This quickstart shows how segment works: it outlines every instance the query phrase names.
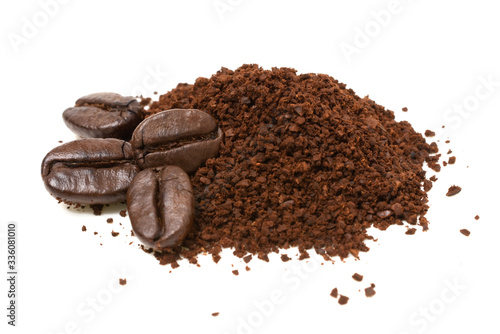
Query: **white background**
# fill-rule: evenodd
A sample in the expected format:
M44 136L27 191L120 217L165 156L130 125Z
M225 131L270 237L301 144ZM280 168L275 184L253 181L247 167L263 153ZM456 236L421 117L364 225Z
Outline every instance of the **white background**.
M0 314L2 333L46 333L300 333L312 331L318 333L499 333L498 234L498 130L500 99L500 60L498 6L491 0L461 1L359 1L280 1L246 0L166 1L28 0L3 2L0 9L1 35L1 153L1 255ZM304 72L327 73L396 113L397 120L409 120L417 131L435 130L443 155L451 147L458 163L444 168L430 194L429 232L406 236L404 227L391 227L387 232L371 231L379 240L369 244L371 251L361 255L361 260L321 264L321 259L283 263L273 255L269 264L253 259L248 273L243 262L227 251L217 266L207 257L200 257L201 268L181 262L181 267L171 272L170 266L160 266L153 257L138 250L136 238L130 237L130 221L117 215L122 206L110 207L98 218L88 211L68 210L45 192L39 173L43 156L61 140L67 142L76 138L63 124L60 113L80 96L95 92L112 91L127 95L141 92L151 97L154 91L164 93L180 82L193 83L198 76L210 76L223 66L234 69L245 63L257 63L266 68L288 66ZM18 327L7 326L6 246L5 237L7 221L18 222ZM342 307L329 294L334 287L351 299ZM454 183L464 188L460 194L449 199L444 193ZM377 295L366 299L362 289L375 282ZM356 271L364 276L363 283L356 283L351 277ZM464 227L472 231L468 239L458 231ZM120 288L117 278L127 278L127 285ZM111 229L121 233L112 239ZM108 217L114 218L114 224L105 223ZM240 276L230 273L238 268Z

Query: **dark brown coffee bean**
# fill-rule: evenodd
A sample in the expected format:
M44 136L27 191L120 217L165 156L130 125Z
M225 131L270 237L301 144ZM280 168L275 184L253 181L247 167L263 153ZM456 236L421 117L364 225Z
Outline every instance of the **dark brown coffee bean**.
M179 166L166 166L159 168L152 168L141 171L132 182L127 193L127 205L130 219L134 233L142 243L149 247L158 248L174 247L179 245L191 229L193 223L195 206L192 186L188 175Z
M76 134L84 138L116 138L126 140L130 139L132 133L136 127L142 120L141 106L135 98L131 97L125 97L115 93L95 93L83 97L77 100L74 107L66 109L63 114L63 119L66 125Z
M188 173L196 171L206 160L217 156L223 135L214 118L203 111L192 109L170 109L154 115L144 120L135 130L130 141L132 145L137 164L142 168L158 167L168 165L175 165L181 167Z
M50 151L45 157L42 163L42 176L46 189L55 197L67 202L85 204L104 204L125 201L127 190L133 178L140 171L134 161L131 147L129 143L122 140L112 138L104 139L91 138L72 141L59 146Z

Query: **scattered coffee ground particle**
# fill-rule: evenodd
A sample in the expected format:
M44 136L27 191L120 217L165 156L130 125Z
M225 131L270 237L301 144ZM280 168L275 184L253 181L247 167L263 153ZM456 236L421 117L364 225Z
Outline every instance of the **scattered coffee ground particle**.
M127 211L125 208L123 211L122 209L119 213L121 217L126 217L127 215Z
M442 128L445 128L445 125L442 125Z
M451 156L450 158L449 156L448 163L449 164L455 164L456 160L456 157L455 156Z
M94 232L94 235L97 235L98 233L99 232Z
M344 305L348 303L349 298L343 295L340 295L338 301L338 302L340 305Z
M154 91L153 94L156 95L159 93L156 91Z
M452 150L450 148L447 153L447 154L451 154L452 152Z
M114 238L115 237L119 235L119 232L112 231L111 234Z
M121 279L120 277L119 282L119 284L122 285L122 286L127 284L127 280L125 279Z
M363 276L357 273L356 273L351 277L356 281L361 282L363 280Z
M218 157L209 160L192 175L197 214L193 228L181 246L173 249L179 256L189 258L207 252L216 260L223 247L234 247L234 253L241 258L250 253L267 262L267 254L291 247L299 247L301 260L308 257L307 249L331 249L323 257L356 255L361 251L369 251L364 241L373 239L366 231L371 225L382 230L406 220L412 224L421 224L428 209L427 193L421 186L427 177L423 167L425 162L437 172L440 168L437 144L427 144L423 136L415 131L407 121L397 122L393 113L366 97L361 99L350 89L330 76L322 74L296 74L295 70L287 68L262 69L255 65L244 65L235 71L223 68L210 78L198 78L194 84L180 84L173 90L163 95L144 112L146 117L167 109L178 108L194 108L206 111L216 119L225 135ZM385 214L381 217L376 213L387 212L396 202L403 208L400 216ZM167 262L164 253L154 253L161 263Z
M286 262L292 259L286 254L282 254L281 256L281 260L284 262Z
M82 231L85 232L87 231L87 229L85 225L82 226Z
M454 185L452 185L448 190L448 192L446 194L447 197L453 196L461 192L462 188L458 186Z
M237 276L239 275L239 274L238 270L233 270L232 273Z
M131 232L131 236L134 237L135 237L135 235L132 229Z
M107 221L108 225L109 224L113 223L113 218L108 218Z
M338 290L339 289L335 288L331 291L330 296L331 296L335 298L339 297L338 296Z
M442 161L443 166L446 167L447 166L447 162L446 161Z
M134 242L129 242L129 245L132 245L133 243Z
M245 269L246 271L250 271L251 270L250 267L246 266Z
M180 266L177 261L172 262L169 264L171 264L171 268L174 269L178 268Z
M415 228L408 228L408 230L404 233L407 235L414 235L416 233L417 229Z
M371 297L375 295L376 293L374 289L374 287L370 286L372 287L365 288L365 293L366 297Z
M470 235L470 231L466 229L461 229L460 232L464 235L468 237Z
M408 108L407 107L403 107L402 110L403 112L407 112L408 110Z
M217 317L220 313L219 312L216 312L212 313L213 318L214 317Z
M101 204L91 204L90 207L93 211L93 214L97 216L101 215L102 213L103 205Z
M58 143L63 143L63 141L61 140L59 140Z
M425 132L425 136L428 137L433 137L435 136L435 132L434 132L430 130L426 130Z
M433 175L429 180L433 181L431 182L435 182L439 179L435 176L437 175Z
M446 140L445 143L448 143L446 144L450 143L450 140Z
M474 218L476 219L474 220L479 220L480 218L479 214L478 216L477 214Z
M243 261L246 263L249 263L252 259L252 255L250 254L248 255L247 255L243 257Z

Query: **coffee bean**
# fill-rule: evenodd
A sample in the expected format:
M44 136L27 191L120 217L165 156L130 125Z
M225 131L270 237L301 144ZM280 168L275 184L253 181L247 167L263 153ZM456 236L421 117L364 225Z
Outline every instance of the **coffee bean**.
M42 176L46 189L55 197L67 202L85 204L104 204L123 201L126 199L126 192L134 176L140 171L135 164L130 143L121 140L112 138L104 139L91 138L77 140L60 145L49 152L45 157L42 163Z
M63 119L66 125L76 134L84 138L116 138L126 140L130 139L132 133L136 127L142 120L141 108L139 103L134 97L124 97L115 93L95 93L83 97L77 100L74 107L66 109L63 113Z
M179 245L191 229L193 223L195 207L192 186L188 175L179 166L166 166L159 168L150 168L139 172L132 182L127 193L127 205L130 219L134 233L146 246L157 248L174 247Z
M168 165L177 165L189 173L196 171L206 160L217 156L223 135L214 118L205 112L194 109L171 109L156 114L144 120L135 130L130 141L133 148L136 161L140 168L147 168Z

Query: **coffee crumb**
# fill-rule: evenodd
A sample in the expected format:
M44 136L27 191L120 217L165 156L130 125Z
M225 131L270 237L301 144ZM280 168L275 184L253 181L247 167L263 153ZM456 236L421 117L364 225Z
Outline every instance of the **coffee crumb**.
M246 263L249 263L252 259L252 254L248 254L250 255L245 255L247 256L243 257L243 261Z
M435 132L434 132L430 130L426 130L425 132L425 136L428 137L433 137L435 136Z
M286 262L292 259L286 254L282 254L281 256L281 260L284 262Z
M213 318L214 317L217 317L220 313L219 312L216 312L212 313Z
M464 235L468 237L470 235L470 231L466 229L461 229L460 232Z
M450 158L449 156L448 163L449 164L455 164L456 160L456 157L455 156L451 156Z
M339 297L338 296L338 290L339 289L335 288L331 291L330 296L331 296L335 298Z
M125 208L123 211L122 209L119 213L121 217L126 217L127 215L127 211Z
M407 235L414 235L417 230L416 228L410 228L404 233Z
M127 280L125 279L121 279L120 277L119 282L119 284L122 285L122 286L127 284Z
M113 222L113 218L109 218L106 220L108 224L114 223Z
M474 218L476 219L474 220L479 220L480 218L479 214L478 216L477 214Z
M361 282L363 280L363 276L357 273L356 273L351 277L356 281Z
M131 236L134 237L135 237L135 234L133 230L131 230Z
M448 143L446 144L450 143L450 140L446 140L445 143Z
M93 211L93 214L97 216L101 215L104 206L101 204L91 204L90 207Z
M85 225L82 226L82 231L85 232L87 231L87 229Z
M450 197L455 195L461 192L462 188L458 186L454 185L452 185L448 190L446 196Z
M114 238L115 237L119 235L119 232L112 231L111 234Z
M99 233L95 231L94 234L95 235L97 235Z
M180 267L180 266L177 261L173 261L172 263L171 261L171 267L172 269L176 269L176 268Z
M437 175L433 175L429 180L433 181L431 182L435 182L439 179L435 176Z
M348 303L349 298L347 296L341 295L340 296L338 300L338 302L340 305L344 305Z
M239 274L238 270L233 270L232 273L237 276L239 275Z
M63 143L63 141L61 140L59 140L58 143Z
M250 271L252 269L250 267L246 266L245 269L246 271Z
M365 293L366 297L371 297L376 294L376 293L373 286L366 288L365 289Z
M402 110L403 112L407 112L408 110L408 108L407 107L403 107Z

